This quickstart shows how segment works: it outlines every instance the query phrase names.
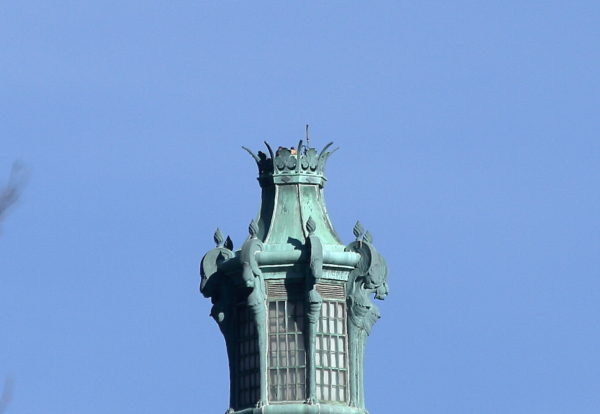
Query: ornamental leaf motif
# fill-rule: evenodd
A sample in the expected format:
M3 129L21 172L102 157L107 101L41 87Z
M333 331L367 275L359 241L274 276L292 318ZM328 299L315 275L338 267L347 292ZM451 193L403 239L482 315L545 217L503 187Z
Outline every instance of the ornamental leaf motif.
M249 227L249 233L251 237L251 238L255 238L258 232L258 226L255 220L253 219L250 224Z
M217 228L215 232L213 237L217 247L222 247L223 245L224 238L220 228Z
M310 216L307 221L306 225L307 231L310 233L308 234L312 234L315 232L316 228L316 224L312 217L313 216Z
M360 221L357 221L353 229L353 233L357 240L358 240L363 233L364 233L364 229Z
M296 156L294 156L290 155L288 159L287 158L286 166L288 169L293 170L295 169L297 164L297 160Z
M373 238L370 232L368 231L364 234L363 238L363 242L364 241L368 243L372 244L373 240Z
M316 171L318 163L318 158L316 149L310 147L306 153L305 158L307 159L309 167L312 171Z
M287 162L291 155L290 150L286 148L279 148L276 154L275 163L277 167L277 169L281 170L285 170Z
M299 156L301 160L301 166L303 170L307 170L309 167L309 161L307 157L308 156L304 154L304 155Z

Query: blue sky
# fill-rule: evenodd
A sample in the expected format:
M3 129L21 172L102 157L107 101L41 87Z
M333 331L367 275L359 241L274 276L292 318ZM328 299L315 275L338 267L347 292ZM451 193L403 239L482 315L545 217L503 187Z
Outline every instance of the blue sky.
M259 149L266 138L274 145L294 145L310 122L313 143L320 147L332 140L342 148L329 160L326 194L330 215L342 240L351 241L354 222L360 218L389 262L391 295L380 306L383 315L369 339L366 358L367 405L371 412L437 413L512 414L594 414L600 411L600 120L600 24L599 2L474 2L226 2L122 1L3 1L0 8L0 180L7 179L14 159L26 164L30 177L19 202L0 225L0 377L14 377L14 394L6 414L221 413L227 408L226 354L220 333L208 314L211 304L198 294L198 264L219 225L239 247L260 200L255 164L240 146Z

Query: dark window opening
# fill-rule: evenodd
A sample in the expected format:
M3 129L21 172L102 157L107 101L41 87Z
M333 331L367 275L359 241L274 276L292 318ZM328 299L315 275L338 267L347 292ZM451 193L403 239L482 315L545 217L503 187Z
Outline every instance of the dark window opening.
M327 301L323 302L317 330L315 359L316 369L316 383L317 399L324 401L331 401L346 402L348 395L347 384L348 380L347 357L347 345L345 303L341 301Z
M237 381L238 391L238 407L245 407L254 405L258 402L260 395L259 360L258 339L255 325L246 306L238 306L238 322L237 326L238 332L238 355L239 357Z
M303 333L304 317L303 300L277 300L268 303L269 335L269 348L268 352L269 358L269 401L304 401L306 392L306 356Z

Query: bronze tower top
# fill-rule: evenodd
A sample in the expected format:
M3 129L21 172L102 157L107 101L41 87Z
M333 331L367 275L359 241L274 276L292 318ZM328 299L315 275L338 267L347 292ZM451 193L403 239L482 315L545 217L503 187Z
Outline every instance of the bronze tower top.
M217 229L214 236L217 246L205 255L201 263L201 293L212 300L211 316L216 320L225 338L229 362L230 384L229 413L260 414L365 414L363 375L364 348L368 334L380 315L371 298L384 299L388 292L386 262L374 247L371 234L357 222L353 230L355 240L345 246L334 230L327 212L323 196L324 170L327 159L334 151L328 152L331 143L319 152L300 143L297 148L279 147L276 152L266 143L269 156L262 152L255 154L246 148L258 165L262 197L258 217L250 222L248 238L239 250L234 250L232 240Z

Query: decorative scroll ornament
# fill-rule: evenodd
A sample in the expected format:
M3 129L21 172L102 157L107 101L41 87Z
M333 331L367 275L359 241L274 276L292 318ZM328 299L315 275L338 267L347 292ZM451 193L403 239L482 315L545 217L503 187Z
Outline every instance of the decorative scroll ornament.
M245 304L252 318L258 337L257 343L259 348L259 368L262 378L266 373L266 333L265 289L261 271L256 259L257 253L262 250L264 244L257 238L258 226L256 221L252 220L248 227L249 237L240 250L238 259L233 251L233 242L229 236L225 239L221 230L217 229L213 236L217 247L209 251L203 258L200 265L201 280L200 291L206 297L210 297L213 304L210 314L215 320L224 336L230 363L230 389L235 390L238 385L238 373L233 362L237 358L238 332L237 334L236 310L240 305L240 300L245 300ZM255 404L260 407L267 402L266 383L260 382L260 398ZM235 273L228 271L226 262L230 263L235 260L241 268L241 272ZM229 412L233 412L236 405L236 399L235 392L231 392Z
M223 245L223 234L218 228L213 237L217 247L209 251L203 258L200 265L200 272L201 276L200 291L206 297L210 297L213 305L211 309L210 314L217 323L225 339L227 349L228 357L231 361L235 354L234 286L230 277L224 272L220 268L224 262L234 257L233 251L227 246L228 242ZM234 387L234 381L235 375L233 367L230 365L229 370L230 384L230 388ZM234 401L233 396L230 395L230 407L233 407ZM230 238L226 239L230 242Z
M219 269L222 262L233 257L234 254L229 247L223 245L223 234L218 227L213 236L215 242L218 246L206 253L201 262L200 268L201 278L200 291L206 297L211 297L213 304L211 314L220 325L226 317L226 312L225 308L229 305L224 303L228 294L224 291L229 288L226 286L229 282L226 277Z
M387 265L384 259L368 241L364 237L362 241L356 241L352 243L347 247L346 251L352 251L360 255L360 259L355 269L350 275L347 284L347 293L350 306L350 321L359 328L363 330L368 334L374 323L379 317L379 313L374 303L373 304L368 295L373 294L376 299L382 300L388 295L387 274Z
M347 246L346 251L351 251L360 254L360 259L355 269L350 273L347 285L348 320L349 350L349 363L352 376L350 383L350 391L351 405L357 407L364 408L364 395L360 392L363 388L363 379L364 349L367 337L370 333L373 326L381 316L379 311L369 296L374 295L376 299L382 300L388 295L387 276L387 266L383 258L372 245L372 236L368 231L361 235L365 231L358 221L352 230L357 240Z

